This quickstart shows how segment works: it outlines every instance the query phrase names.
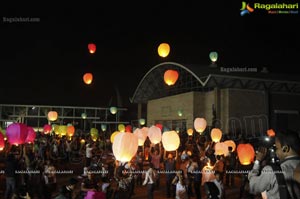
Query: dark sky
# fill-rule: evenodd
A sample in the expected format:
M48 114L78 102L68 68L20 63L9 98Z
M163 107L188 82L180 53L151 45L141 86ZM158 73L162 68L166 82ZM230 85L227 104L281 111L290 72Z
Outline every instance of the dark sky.
M218 65L226 67L268 67L270 71L284 73L295 73L299 65L299 15L271 15L261 12L240 16L241 1L236 3L228 2L212 1L208 3L198 2L194 4L176 4L169 2L138 5L86 5L80 8L74 9L69 6L45 10L37 9L14 9L3 12L0 32L1 40L0 46L1 51L0 60L1 69L0 86L1 95L0 103L19 104L71 105L108 107L117 100L117 91L122 96L121 104L125 107L129 105L129 100L143 76L154 66L164 61L172 61L184 64L209 64L208 55L210 51L217 51L219 55ZM160 58L157 53L157 46L164 41L171 45L171 52L168 58L164 59ZM8 22L3 19L16 17L38 18L40 22ZM93 72L95 81L90 85L85 85L82 80L84 72ZM97 52L91 56L88 51L87 46L91 41L97 45Z

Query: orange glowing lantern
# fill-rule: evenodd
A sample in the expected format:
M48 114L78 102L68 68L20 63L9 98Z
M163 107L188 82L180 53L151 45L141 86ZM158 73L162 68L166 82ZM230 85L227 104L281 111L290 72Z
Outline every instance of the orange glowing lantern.
M193 130L194 129L190 128L187 130L187 134L190 136L194 135L193 134Z
M151 143L156 144L157 144L161 141L162 133L160 128L156 126L153 125L149 128L148 132L148 136L151 142Z
M88 48L90 53L93 54L95 53L96 49L96 45L94 43L90 43L89 45L88 43Z
M213 142L219 142L221 140L222 136L222 131L218 128L213 128L211 131L211 138Z
M5 146L5 142L4 137L1 131L0 134L0 151L2 151L3 150Z
M168 43L161 43L158 48L158 50L157 48L159 56L164 58L168 56L170 52L170 47Z
M112 145L113 153L117 161L126 162L130 161L135 154L136 154L138 147L138 140L137 136L131 133L123 132L121 132L115 136L114 141Z
M206 120L203 118L196 118L194 121L194 126L195 130L199 133L203 133L206 128L207 124Z
M276 135L274 130L273 129L269 129L268 131L267 129L267 135L270 137L275 137L275 135Z
M219 142L217 143L216 143L214 147L215 153L215 155L221 155L228 156L229 152L228 150L228 146L223 142Z
M57 120L58 116L58 113L55 111L49 111L48 115L48 119L49 121L53 121Z
M177 135L176 131L167 131L163 133L162 138L162 142L163 146L166 151L174 151L178 149L180 143L180 139L178 133Z
M227 140L223 142L229 147L232 147L232 152L235 151L236 147L236 145L234 141L232 140Z
M255 153L254 149L252 145L248 143L242 143L237 146L237 153L239 160L242 165L248 165L252 163L254 159L255 155Z
M74 135L75 131L75 127L71 125L69 126L67 126L67 134L70 138L71 137Z
M164 79L165 83L169 86L174 85L178 79L179 75L179 73L175 70L168 70L166 71L165 71L164 75Z
M83 77L83 79L84 83L89 85L90 84L91 84L93 80L93 76L92 73L85 73Z

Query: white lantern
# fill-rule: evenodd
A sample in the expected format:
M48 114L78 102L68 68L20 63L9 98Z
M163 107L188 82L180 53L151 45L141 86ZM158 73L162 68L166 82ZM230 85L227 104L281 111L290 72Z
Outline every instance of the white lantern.
M202 133L203 133L206 128L207 124L206 120L203 118L196 118L194 121L194 127L197 132Z
M157 144L161 141L162 133L160 128L156 126L153 125L149 128L148 132L148 136L151 142L151 143L156 144Z
M115 155L116 160L123 162L127 162L131 160L134 155L136 154L138 147L138 140L137 136L131 133L125 132L120 132L115 136L114 141L112 146L114 157Z
M177 131L167 131L163 133L162 138L162 142L163 146L166 151L173 151L177 150L180 144L180 140L179 135L175 132Z
M218 128L213 128L211 131L211 138L213 142L219 142L221 140L222 136L222 131Z
M138 141L138 146L143 146L145 141L147 137L147 131L143 131L142 129L138 128L136 128L133 133L136 137L137 135Z
M228 149L228 145L226 143L222 142L217 142L219 143L216 143L214 147L215 147L214 149L215 151L215 155L221 155L228 156L229 152Z
M117 112L117 107L110 107L110 110L111 114L116 114Z

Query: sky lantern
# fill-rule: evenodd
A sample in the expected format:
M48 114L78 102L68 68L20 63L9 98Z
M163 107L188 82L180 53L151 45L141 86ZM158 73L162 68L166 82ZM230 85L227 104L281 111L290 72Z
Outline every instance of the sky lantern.
M94 43L90 43L89 45L88 43L88 49L91 54L94 54L96 50L96 45Z
M48 124L45 124L43 128L44 135L45 134L47 134L51 132L52 130L52 126Z
M215 153L215 155L221 155L228 156L229 153L227 144L226 144L223 142L219 142L217 143L216 143L214 147Z
M67 127L67 134L70 138L71 137L74 135L75 131L75 127L72 125L68 126Z
M6 130L6 134L8 141L11 145L16 145L25 143L26 137L27 139L28 131L27 125L26 125L22 123L13 123L9 125Z
M190 128L187 130L187 134L190 136L194 135L193 134L193 130L194 129Z
M155 124L155 126L159 128L160 128L161 132L163 129L163 125L159 123Z
M66 136L67 134L67 130L68 126L66 125L59 125L58 130L59 135L62 137L62 136Z
M232 147L232 152L235 151L236 147L236 145L234 141L232 140L227 140L223 142L229 147Z
M138 140L137 136L132 133L122 132L121 132L115 136L114 141L112 145L113 153L117 161L126 162L130 161L135 154L136 154L138 147Z
M4 149L5 145L4 135L0 132L0 151L2 151Z
M33 127L28 126L27 128L28 130L27 136L25 142L26 143L33 143L36 137L36 133L33 128Z
M93 141L97 140L99 136L98 129L96 128L91 128L90 133L91 137Z
M203 118L195 118L194 123L194 127L197 132L201 134L202 133L203 133L206 128L207 124L206 120Z
M126 125L125 128L125 132L132 132L132 126L130 125Z
M211 134L210 135L213 142L219 142L221 140L222 136L222 131L218 128L214 128L211 130Z
M145 141L147 137L147 134L143 133L146 132L139 128L136 128L133 133L136 137L137 135L138 141L138 146L143 146Z
M105 124L101 124L101 129L104 133L107 129L107 125Z
M162 133L161 129L158 127L153 125L149 128L148 132L148 136L151 142L151 143L156 144L157 144L161 141Z
M83 79L84 83L88 85L92 83L93 79L93 77L92 73L86 73L83 75Z
M111 143L115 142L114 141L115 136L120 133L119 131L115 131L115 132L111 134L110 139Z
M55 111L49 111L48 114L48 119L49 121L53 121L57 120L58 116L58 113Z
M269 129L268 131L267 129L267 135L270 137L275 137L275 135L276 135L274 130L273 129Z
M214 52L210 52L209 56L210 60L214 63L217 61L218 57L218 53L213 51Z
M118 127L118 131L123 132L125 132L125 125L123 124L119 124Z
M87 114L85 112L81 114L81 118L84 119L88 118L87 117Z
M110 110L111 114L116 114L117 112L117 107L110 107Z
M252 145L248 143L242 143L237 146L237 153L239 160L242 165L248 165L252 163L254 161L255 153L254 149Z
M171 70L166 70L164 74L164 79L165 83L169 86L174 85L178 79L179 75L179 73L175 70L173 70L169 69Z
M177 131L167 131L162 134L162 142L163 146L166 151L173 151L177 150L180 144L180 140L179 135L175 132Z
M145 121L146 122L144 118L140 118L139 121L140 126L141 125L145 125Z
M159 56L164 58L168 56L170 52L170 47L168 43L161 43L158 48L157 50L159 55Z

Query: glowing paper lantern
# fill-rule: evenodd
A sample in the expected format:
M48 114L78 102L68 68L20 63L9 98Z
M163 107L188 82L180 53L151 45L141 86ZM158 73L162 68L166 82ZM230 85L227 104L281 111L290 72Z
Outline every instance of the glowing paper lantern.
M255 153L254 149L252 145L248 143L242 143L237 146L237 153L239 160L242 165L248 165L252 163L254 159L255 155Z
M139 120L139 124L141 125L145 125L145 119L141 118Z
M136 128L133 133L136 137L137 135L138 142L138 146L143 146L145 141L147 137L147 133L146 135L147 132L142 130L143 129L137 128Z
M111 143L115 142L114 141L115 136L121 132L117 131L114 131L116 132L112 133L110 139Z
M4 135L0 132L0 151L2 151L4 149L5 145Z
M196 118L194 121L194 126L195 130L199 133L203 133L206 128L207 124L206 120L203 118Z
M121 132L115 136L114 141L112 145L113 153L116 159L122 162L129 162L136 153L138 148L138 140L137 136L131 133L129 133Z
M183 114L182 110L178 110L177 113L179 117L182 117Z
M86 119L87 118L87 114L86 113L82 113L81 116L82 119Z
M148 136L151 142L151 143L156 144L157 144L161 141L162 133L160 128L156 126L153 125L149 128L148 132Z
M116 114L117 112L117 107L110 107L110 110L111 114Z
M276 135L274 130L273 129L269 129L268 131L267 129L267 135L270 137L275 137L275 135Z
M163 146L166 151L173 151L177 150L180 144L180 140L179 135L175 132L177 131L167 131L162 134L162 142Z
M216 62L218 58L218 53L216 52L210 52L209 57L212 62Z
M223 142L229 147L232 147L232 152L235 151L236 147L236 145L234 141L232 140L227 140Z
M48 124L45 124L43 128L44 135L45 134L47 134L51 132L52 130L52 126Z
M48 114L48 119L49 121L53 121L57 120L58 116L58 113L55 111L49 111Z
M98 129L94 128L91 128L90 133L92 140L97 140L99 136Z
M189 128L187 131L187 134L190 136L194 135L193 134L193 129Z
M132 132L132 126L130 125L126 125L125 128L125 132Z
M105 124L101 124L101 129L104 133L107 129L107 125Z
M74 135L75 131L75 128L72 124L71 126L67 126L67 135L70 137Z
M222 136L222 131L218 128L213 128L211 131L211 138L213 142L219 142L221 140Z
M118 126L118 130L121 132L125 132L125 125L123 124L119 124Z
M16 145L25 143L26 137L27 139L28 131L27 125L26 125L22 123L13 123L8 126L6 130L6 134L8 141L11 145Z
M214 147L215 153L215 155L221 155L228 156L229 152L228 150L228 146L223 142L219 142L217 143L216 143Z
M170 47L168 43L161 43L158 48L157 50L160 57L164 57L163 58L168 56L170 52Z
M27 136L25 142L26 143L33 143L36 137L36 133L33 128L33 127L28 126L27 128L28 130Z
M89 84L88 85L92 83L93 79L93 77L92 73L85 73L83 76L83 80L85 84Z
M88 48L90 53L92 54L95 53L96 49L96 45L94 43L90 43L89 45L88 43Z
M164 80L166 84L170 86L175 84L178 79L179 75L179 73L175 70L167 70L166 72L165 70L164 76Z
M163 125L158 123L154 125L159 128L160 128L161 132L163 129Z

